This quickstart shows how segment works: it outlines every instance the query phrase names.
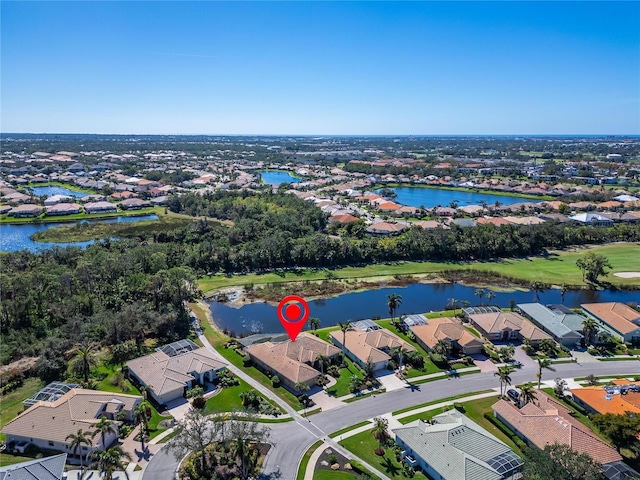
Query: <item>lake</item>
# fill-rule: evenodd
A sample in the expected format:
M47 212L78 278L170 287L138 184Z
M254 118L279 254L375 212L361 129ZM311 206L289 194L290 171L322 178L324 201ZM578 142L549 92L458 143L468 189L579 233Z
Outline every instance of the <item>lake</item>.
M33 252L58 246L60 247L73 246L85 247L94 241L79 242L57 243L36 242L30 239L32 235L38 232L52 228L64 226L71 226L79 222L57 222L55 223L35 223L13 224L0 224L0 251L17 251L25 249ZM123 216L100 220L91 220L107 223L136 222L146 220L154 220L158 219L158 215L146 215L142 216Z
M31 193L37 196L45 196L50 197L56 195L63 195L70 196L74 198L81 198L90 194L88 193L75 191L64 187L56 186L42 186L40 187L32 187L28 189Z
M519 197L506 196L484 193L452 190L437 188L409 187L399 187L393 189L398 196L391 200L398 203L414 207L424 206L426 208L432 208L438 206L448 207L454 201L458 201L458 206L480 205L483 200L490 206L498 202L503 205L508 205L516 203L536 201Z
M475 294L476 288L457 284L422 284L418 283L403 288L395 287L349 293L326 299L309 301L310 317L319 317L322 327L334 326L339 322L377 317L386 318L389 314L386 304L388 295L395 293L402 296L402 302L395 315L421 313L444 310L449 303L449 299L454 298L459 302L466 300L473 306L478 305L480 299ZM262 332L282 332L283 330L276 313L276 307L263 303L252 303L239 308L233 308L223 303L211 302L210 307L214 320L219 327L237 335ZM577 307L583 303L590 303L616 301L621 302L640 302L640 291L601 291L580 290L565 292L564 304L569 307ZM492 303L507 308L511 299L519 303L534 302L534 291L515 291L513 292L496 292ZM540 302L546 304L562 302L559 288L539 293ZM485 297L482 303L488 303Z
M262 181L267 184L278 185L282 183L298 183L302 181L302 180L294 176L290 172L284 171L261 171L260 174Z

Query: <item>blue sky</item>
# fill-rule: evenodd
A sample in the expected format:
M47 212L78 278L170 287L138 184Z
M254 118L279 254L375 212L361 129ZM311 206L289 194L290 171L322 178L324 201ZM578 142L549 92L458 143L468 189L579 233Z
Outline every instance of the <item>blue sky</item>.
M318 2L13 2L1 1L1 131L65 133L330 134L639 134L640 122L640 2Z

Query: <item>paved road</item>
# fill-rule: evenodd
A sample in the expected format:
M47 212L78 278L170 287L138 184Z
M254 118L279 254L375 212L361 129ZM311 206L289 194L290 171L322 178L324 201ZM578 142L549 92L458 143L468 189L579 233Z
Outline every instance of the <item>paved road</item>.
M491 373L481 373L427 383L366 398L310 417L310 422L298 416L297 421L278 424L267 424L270 428L273 447L266 459L261 478L268 479L295 479L299 462L306 449L318 439L325 438L327 434L348 426L385 413L418 404L428 402L455 395L499 387L498 379ZM583 365L574 363L554 365L555 371L543 370L543 379L583 377L590 374L601 375L621 374L626 375L640 375L640 361L620 361L591 363ZM145 471L142 480L172 480L178 462L163 449L152 458ZM511 374L513 384L535 381L536 368L523 368Z

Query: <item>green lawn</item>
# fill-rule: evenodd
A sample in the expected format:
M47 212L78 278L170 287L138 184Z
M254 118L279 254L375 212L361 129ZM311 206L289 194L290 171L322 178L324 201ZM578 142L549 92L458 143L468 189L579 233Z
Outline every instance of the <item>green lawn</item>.
M339 436L345 433L358 428L362 426L370 424L371 422L367 420L361 422L344 428L330 434L328 438L334 438Z
M323 444L322 440L318 440L305 452L299 466L296 478L296 480L303 480L305 475L306 469L310 459L311 455Z
M398 262L370 265L362 267L345 267L330 271L339 279L346 279L376 277L391 277L395 275L408 275L435 274L456 270L470 270L480 272L491 272L528 282L539 281L546 283L552 278L555 285L584 286L580 269L575 265L576 260L582 257L588 248L581 248L574 251L563 251L551 254L547 257L537 257L529 259L510 259L486 262ZM326 270L314 270L308 269L294 272L283 272L263 274L217 275L204 277L199 280L199 286L206 293L211 293L221 288L251 284L294 282L309 280L322 280L326 278ZM612 273L604 279L615 285L640 285L640 278L626 279L614 276L613 273L640 269L637 258L640 258L640 245L631 242L591 247L595 253L605 255L612 265Z
M318 470L314 472L313 480L353 480L357 477L352 473L341 471Z
M336 397L339 397L350 394L349 388L350 378L354 375L361 379L365 378L362 372L347 356L346 360L347 368L340 368L340 374L335 385L327 389L327 393Z
M27 457L19 455L15 455L4 453L0 453L0 467L5 466L11 465L27 461L33 460L33 457Z
M455 400L466 397L489 392L493 390L482 390L484 391L473 392L445 398L408 407L392 412L392 415L396 416L400 414L405 413L417 409L433 405L444 402Z
M47 216L44 214L38 217L32 218L16 218L3 215L0 218L0 223L14 224L23 223L49 223L74 222L80 220L97 220L122 216L129 216L158 215L163 211L163 207L149 207L136 210L131 210L108 213L101 213L89 214L83 213L67 215L59 215Z
M230 338L219 331L210 323L207 313L208 308L204 302L199 301L199 302L188 303L189 306L195 314L199 321L201 327L205 336L211 345L215 348L223 346Z
M44 386L44 382L36 378L27 378L22 386L5 395L0 396L0 429L24 410L22 402L40 390ZM6 435L2 434L0 440L4 439Z
M253 388L242 379L237 379L241 382L238 385L231 387L224 388L218 393L206 401L205 408L205 412L209 413L218 412L224 412L243 411L244 409L241 402L240 395L243 391L247 391ZM260 398L265 398L259 394Z
M360 458L392 479L402 479L407 478L402 473L402 466L395 460L395 455L392 448L385 448L385 456L379 456L375 454L375 449L378 448L378 441L373 437L371 429L347 438L339 443ZM418 471L413 478L417 480L424 480L428 477Z
M402 332L392 325L390 319L376 321L376 323L392 332L416 348L417 351L422 354L425 360L424 368L420 369L410 368L407 374L407 378L415 378L413 377L444 371L439 368L430 360L427 352L416 342L410 339L409 336Z
M254 366L244 368L242 358L233 349L222 346L215 348L225 359L242 370L264 386L268 388L276 394L293 408L296 410L302 408L296 396L283 387L274 388L271 383L271 380L262 372Z

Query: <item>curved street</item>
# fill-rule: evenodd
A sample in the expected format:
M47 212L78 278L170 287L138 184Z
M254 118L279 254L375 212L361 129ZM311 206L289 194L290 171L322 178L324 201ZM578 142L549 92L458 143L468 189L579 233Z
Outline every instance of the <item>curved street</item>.
M273 446L265 461L261 478L266 479L292 479L296 477L299 462L305 452L316 440L321 439L336 445L327 435L333 432L367 419L403 408L456 395L494 388L499 385L496 377L491 373L480 373L471 375L430 382L370 397L313 415L308 420L296 414L293 421L279 424L265 424L270 430L270 441ZM598 376L619 374L624 375L640 375L640 361L611 361L585 364L568 363L554 365L555 371L543 370L543 379L583 377L593 373ZM151 459L144 472L142 480L170 480L174 478L178 462L164 447ZM537 369L525 367L510 374L513 384L535 381ZM244 372L235 372L245 380L247 376ZM263 386L268 394L269 398L274 398L274 394ZM283 403L277 396L278 404Z

